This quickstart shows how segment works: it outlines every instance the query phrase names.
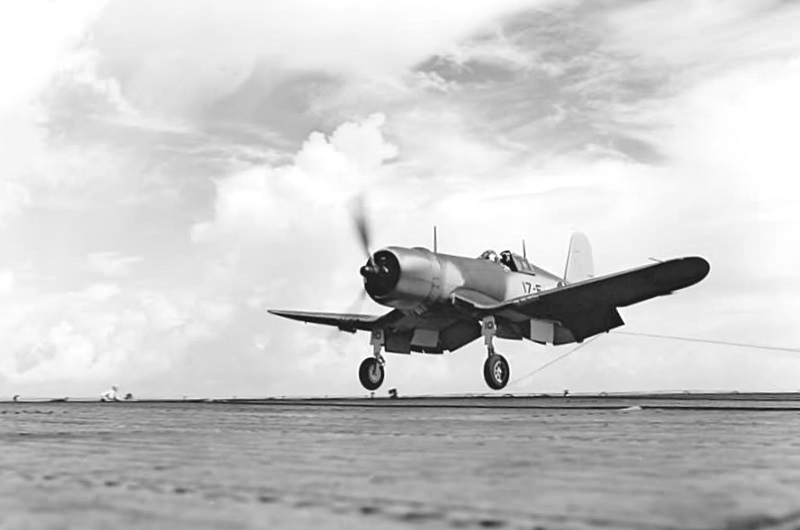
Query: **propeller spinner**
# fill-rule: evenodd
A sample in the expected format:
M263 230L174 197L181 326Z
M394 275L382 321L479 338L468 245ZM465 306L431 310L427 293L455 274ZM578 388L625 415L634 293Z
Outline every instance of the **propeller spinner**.
M396 286L400 277L400 265L398 260L394 253L388 250L380 250L370 257L366 264L360 268L360 273L364 279L364 286L367 293L374 298L379 298L388 295Z

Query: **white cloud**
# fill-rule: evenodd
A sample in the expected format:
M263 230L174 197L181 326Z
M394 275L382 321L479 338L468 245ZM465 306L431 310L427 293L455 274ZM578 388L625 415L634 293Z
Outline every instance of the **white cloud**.
M129 275L133 266L142 261L142 256L126 256L116 252L97 252L89 254L86 258L86 265L89 270L98 274L109 277L117 277Z
M42 131L37 123L37 114L23 103L17 108L4 108L0 103L0 143L4 146L0 156L0 220L18 214L32 202L32 195L30 183L33 175L38 175L47 156Z
M80 0L64 3L45 0L32 0L26 2L3 3L0 7L0 63L2 67L0 89L0 112L14 106L28 104L38 91L46 84L82 38L86 29L99 13L106 2L105 0Z
M60 74L67 77L74 77L84 84L104 93L116 104L122 106L118 87L113 80L103 80L97 74L94 63L76 58L89 56L82 46L85 42L87 30L102 10L106 0L82 0L67 3L35 0L22 3L4 3L0 8L0 138L3 149L0 153L0 219L18 214L33 203L42 191L69 181L73 177L63 168L86 153L77 154L54 148L55 141L46 130L47 123L52 117L39 99L53 80Z
M434 185L450 177L458 177L470 179L485 177L503 177L514 165L514 157L524 158L528 153L529 147L504 143L483 124L476 121L471 109L455 104L434 102L430 105L418 104L412 111L398 112L386 127L397 139L403 150L402 162L408 174L435 178Z
M384 139L381 132L385 119L382 115L373 115L359 122L348 122L335 129L329 137L317 132L312 133L295 157L292 165L254 167L217 181L213 220L197 224L192 229L192 239L200 241L222 237L237 239L259 238L268 233L273 235L288 234L290 227L317 228L326 217L326 211L343 208L347 202L363 190L368 180L374 182L382 170L382 164L398 155L396 147Z
M87 288L84 292L88 302L92 303L99 302L104 302L121 293L121 289L116 284L108 283L96 283Z
M796 30L800 21L800 12L791 5L772 0L747 0L728 2L724 0L680 1L659 0L642 3L633 3L610 11L607 20L611 27L606 42L612 47L633 53L639 59L681 68L694 67L708 75L721 68L734 69L749 65L753 62L787 54L795 55L800 44L800 36Z
M96 11L88 10L42 47L42 61L12 85L15 94L34 95L57 73L47 106L7 108L1 125L0 214L7 213L0 237L8 251L1 266L18 274L0 273L0 341L10 344L0 357L7 384L48 392L99 380L96 390L136 377L146 391L313 394L362 392L354 375L360 358L370 353L365 335L331 338L331 330L284 321L264 314L265 307L345 311L362 286L358 270L364 259L350 227L348 200L366 191L376 245L430 245L432 223L438 224L441 250L473 256L486 247L517 248L523 236L534 261L559 272L571 228L584 229L594 242L599 272L643 264L646 258L698 253L712 260L712 276L687 292L626 310L626 320L648 330L791 343L797 336L782 316L798 313L793 232L798 220L792 202L796 159L798 71L793 11L760 19L752 4L702 4L683 29L678 7L663 1L615 8L596 51L565 46L556 38L545 52L496 28L498 17L528 2L320 4L309 18L307 2L180 2L167 9L159 2L111 2L76 53L69 52ZM675 384L744 380L744 354L729 371L725 352L670 356L672 345L653 344L643 358L641 341L598 341L595 353L570 360L569 370L538 382L586 389L658 387L668 375ZM391 357L388 385L400 383L402 392L481 391L482 346L477 344L451 357ZM436 52L457 63L481 62L515 72L499 81L490 72L476 84L412 68ZM654 164L635 163L605 139L609 121L660 152ZM527 344L502 343L519 375L555 353ZM552 149L523 130L551 116L553 144L586 147L582 152ZM112 130L78 94L112 109L109 116L138 126ZM144 180L169 188L170 202L136 199ZM249 112L233 112L249 97L255 113L268 106L286 113L249 122ZM652 79L663 80L658 90L617 92L627 84ZM765 382L779 364L751 369L754 378ZM41 125L61 116L64 124L45 139ZM554 61L554 70L538 76L539 53ZM645 72L630 80L628 63ZM386 311L368 301L364 313ZM587 99L572 108L569 97Z
M112 380L124 383L163 373L176 365L193 345L217 336L229 323L234 313L226 304L207 299L199 301L185 296L138 289L126 291L114 284L98 283L81 290L57 294L41 294L13 300L14 305L3 308L0 338L5 345L0 361L0 370L7 384L19 389L42 387L77 389L96 386L98 391Z
M26 206L30 203L30 192L26 187L18 182L10 181L0 181L0 219L6 216L18 213Z
M792 140L800 135L800 39L796 30L800 12L795 6L773 2L751 1L734 3L709 1L692 3L689 10L679 2L650 2L613 11L610 17L614 31L609 37L608 45L647 63L648 67L666 73L663 92L655 98L627 108L624 119L639 137L656 146L668 158L663 177L673 183L665 189L671 203L681 208L669 218L666 210L661 217L665 222L692 222L705 233L704 242L715 250L727 267L714 273L727 276L731 286L736 275L750 277L750 283L768 284L778 279L793 281L797 276L787 264L800 260L800 248L785 243L793 238L793 229L800 221L795 201L800 158ZM791 295L779 292L772 301L776 308L789 307ZM716 242L709 236L716 232Z
M247 1L237 2L235 10L221 0L204 2L201 10L190 0L174 1L168 10L159 1L113 2L103 15L96 36L103 49L107 66L126 79L125 91L139 106L191 116L205 106L229 95L257 75L263 93L267 93L289 75L299 72L324 72L333 76L373 79L396 76L433 54L445 50L455 42L503 16L525 7L546 3L539 0L473 0L469 2L449 0L432 4L420 0L371 2L302 0L290 3Z
M122 93L121 83L115 78L102 76L100 72L100 55L98 51L85 45L76 48L62 60L43 95L56 99L48 101L53 111L67 114L79 109L83 119L99 116L109 119L132 124L141 124L145 121L143 117L125 98ZM58 101L59 97L67 99L64 103ZM74 105L77 109L69 108Z
M6 293L11 291L14 287L15 283L15 274L11 271L6 271L0 270L0 294Z
M463 68L467 67L469 63L474 62L495 65L515 70L526 70L540 64L534 50L530 50L516 44L503 33L502 27L496 27L492 33L487 32L452 46L445 52L440 55L453 65Z

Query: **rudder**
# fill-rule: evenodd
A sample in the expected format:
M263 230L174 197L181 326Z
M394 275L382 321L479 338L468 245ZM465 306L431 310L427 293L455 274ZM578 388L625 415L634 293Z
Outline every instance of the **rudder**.
M568 252L564 274L564 279L566 283L574 283L590 279L594 277L594 269L592 251L589 241L585 234L578 232L574 232L571 237Z

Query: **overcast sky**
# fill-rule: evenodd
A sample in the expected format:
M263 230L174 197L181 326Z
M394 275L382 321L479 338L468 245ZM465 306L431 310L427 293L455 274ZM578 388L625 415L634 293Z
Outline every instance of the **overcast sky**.
M452 0L442 1L202 0L33 0L3 3L0 16L0 396L94 396L113 383L138 396L361 395L357 366L370 351L369 337L291 322L266 314L266 308L350 311L362 285L358 270L363 260L347 209L353 195L366 194L376 245L431 245L431 225L438 224L440 251L473 256L488 248L518 250L524 237L532 262L562 272L570 232L580 228L592 241L598 274L674 257L699 254L711 262L711 275L696 287L622 310L626 330L793 347L800 347L800 202L797 185L800 169L800 4L784 1L599 1ZM511 392L666 390L800 390L800 355L609 334L531 378L514 380L571 348L502 341L497 346L512 364ZM407 395L487 391L481 374L485 348L480 341L446 356L388 356L386 386ZM359 310L378 314L385 310L368 300Z

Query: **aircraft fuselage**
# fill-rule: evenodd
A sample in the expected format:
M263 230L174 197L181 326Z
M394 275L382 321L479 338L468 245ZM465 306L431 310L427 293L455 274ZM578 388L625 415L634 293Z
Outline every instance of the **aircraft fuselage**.
M523 273L513 271L507 266L491 260L470 258L432 252L424 248L388 247L378 251L362 270L366 290L372 299L383 305L403 310L420 311L428 307L450 302L453 294L458 289L468 290L485 299L487 303L496 303L557 287L561 279L540 269ZM375 262L371 269L370 262Z

